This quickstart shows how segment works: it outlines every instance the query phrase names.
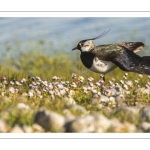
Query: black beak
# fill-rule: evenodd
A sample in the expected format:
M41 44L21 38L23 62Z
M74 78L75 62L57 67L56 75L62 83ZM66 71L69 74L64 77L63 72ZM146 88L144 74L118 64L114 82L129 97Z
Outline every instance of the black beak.
M72 51L78 49L77 45L76 47L72 49Z

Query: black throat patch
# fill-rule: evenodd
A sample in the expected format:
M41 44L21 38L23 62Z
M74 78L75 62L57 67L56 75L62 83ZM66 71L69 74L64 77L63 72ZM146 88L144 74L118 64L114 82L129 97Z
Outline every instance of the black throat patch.
M90 52L81 52L80 59L81 57L81 60L85 67L90 68L92 66L94 57L95 57L95 54L94 54Z

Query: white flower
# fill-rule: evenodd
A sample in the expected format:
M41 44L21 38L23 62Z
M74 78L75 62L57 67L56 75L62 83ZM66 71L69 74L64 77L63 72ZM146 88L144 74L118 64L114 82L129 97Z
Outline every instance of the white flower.
M28 92L28 96L31 97L35 96L34 95L34 91L33 90L29 90Z
M77 86L75 82L72 82L71 87L76 88Z
M125 79L126 81L127 78L124 74L123 79Z
M36 76L35 78L39 81L41 81L40 77Z
M100 80L97 82L104 83L104 80Z
M58 84L57 86L59 89L63 89L64 86L62 84Z
M139 74L139 77L142 78L144 76L141 74Z
M126 90L130 89L128 88L127 84L125 84L123 85Z
M11 87L10 86L8 90L9 92L14 94L15 92L15 88Z
M53 80L57 80L59 78L57 76L53 76L52 79Z
M109 84L112 85L114 83L111 81L109 81Z
M22 85L19 81L16 81L15 84L19 86Z
M72 77L74 80L77 76L75 73L72 73Z
M96 94L94 93L98 93L98 91L94 89L90 91L92 91L92 93Z
M19 82L24 83L27 81L24 77L22 80L21 78L21 81Z
M10 84L14 85L14 82L12 81L10 81Z
M63 95L65 95L66 92L65 89L61 89L63 90L60 90L60 94Z
M133 84L133 82L129 80L126 82L127 85L131 87Z
M91 77L90 76L87 80L90 82L94 81L95 80Z
M102 85L98 82L94 83L98 86Z
M91 82L89 82L89 85L92 87L95 85Z
M84 81L84 77L80 76L79 75L78 79L81 83L82 82Z
M49 91L50 90L54 89L53 88L53 85L52 84L48 84Z
M69 93L70 97L71 96L75 95L75 91L74 90L70 90Z
M119 81L121 82L119 83L124 84L124 81L122 80Z
M135 80L135 83L139 83L139 80Z

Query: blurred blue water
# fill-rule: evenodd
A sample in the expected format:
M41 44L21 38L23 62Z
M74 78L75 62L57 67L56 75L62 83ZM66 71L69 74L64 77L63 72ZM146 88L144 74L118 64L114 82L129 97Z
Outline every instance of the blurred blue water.
M91 38L95 37L99 35L103 32L111 28L111 31L103 38L99 39L93 42L97 45L113 43L124 41L140 41L144 42L146 46L150 46L150 18L143 17L143 18L138 17L132 18L128 18L110 17L112 18L100 17L101 18L95 17L90 18L86 17L84 18L74 17L70 18L66 17L55 18L43 18L37 17L39 18L0 18L0 47L1 55L5 55L10 52L6 50L6 46L5 44L7 41L12 48L16 40L20 40L19 51L31 50L37 40L41 40L45 42L53 42L53 48L48 45L42 49L46 51L49 51L57 49L61 51L62 48L67 51L71 51L74 46L76 46L77 42L84 39ZM16 55L16 52L11 48L10 54ZM149 49L144 53L150 54ZM26 43L30 41L29 45Z

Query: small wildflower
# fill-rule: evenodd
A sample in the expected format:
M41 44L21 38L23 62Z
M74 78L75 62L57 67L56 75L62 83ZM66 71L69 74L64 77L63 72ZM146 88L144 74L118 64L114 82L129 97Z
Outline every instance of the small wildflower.
M55 93L53 91L49 91L49 94L53 95Z
M111 104L115 104L116 102L115 103L115 98L111 96L110 98L109 96L109 101Z
M2 76L2 80L6 80L7 78L4 76Z
M100 83L104 83L104 80L99 80Z
M36 81L36 84L38 85L42 84L38 81Z
M92 93L96 94L94 93L98 93L98 91L94 89L95 90L91 90L92 92Z
M83 86L82 88L83 90L87 90L87 87Z
M53 80L57 80L59 78L57 76L53 76L52 79Z
M89 82L89 85L92 87L95 85L91 82Z
M68 85L70 82L68 81L64 82Z
M21 78L21 81L19 82L24 83L27 81L24 77L22 80Z
M52 93L51 97L54 101L55 97Z
M79 75L78 79L81 83L82 82L84 81L84 77L80 76Z
M18 93L19 91L20 90L16 88L15 91L15 93Z
M128 78L124 75L123 78L125 80Z
M139 83L139 80L135 80L135 83Z
M122 80L119 81L121 82L119 83L124 84L124 81Z
M32 80L35 81L37 79L34 77L32 77Z
M46 88L43 88L42 90L43 92L47 92Z
M110 92L109 89L105 89L105 94L108 94Z
M74 90L70 90L69 93L70 97L71 96L75 95L75 91Z
M91 77L90 76L87 80L90 82L94 81L95 80Z
M103 78L105 76L102 74L100 74L100 77Z
M11 87L10 86L8 90L10 94L11 93L14 94L15 92L15 88Z
M89 91L91 91L92 87L88 86L87 89Z
M75 82L72 82L71 87L76 88L77 86Z
M150 82L148 82L147 83L150 87Z
M19 86L22 85L19 81L16 81L15 84Z
M148 75L148 79L150 79L150 75Z
M129 89L127 84L125 84L123 85L126 90L128 90Z
M128 73L125 73L125 76L128 76Z
M62 84L58 84L57 86L59 89L63 89L64 86Z
M32 85L35 86L36 86L36 82L32 81Z
M109 84L112 85L114 83L111 81L109 81Z
M1 96L4 96L5 94L5 92L1 92Z
M34 95L34 91L33 90L29 90L28 92L28 96L31 97L35 96Z
M48 82L45 80L41 82L43 83L42 84L46 86L48 86Z
M66 92L65 89L61 89L63 90L60 90L60 94L63 95L65 95Z
M52 84L48 84L49 91L50 90L54 89L53 88L53 85Z
M12 81L9 82L11 83L9 84L14 85L14 82Z
M144 76L141 74L139 74L139 77L142 78Z
M94 83L98 86L102 85L99 83L101 82L99 82Z
M72 73L72 77L74 80L77 76L75 73Z
M127 85L131 87L133 84L133 82L129 80L126 82Z
M36 76L35 78L39 81L41 81L40 77Z
M115 78L111 78L112 82L113 81L117 80Z

